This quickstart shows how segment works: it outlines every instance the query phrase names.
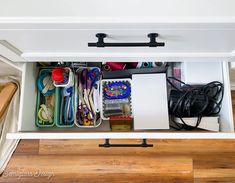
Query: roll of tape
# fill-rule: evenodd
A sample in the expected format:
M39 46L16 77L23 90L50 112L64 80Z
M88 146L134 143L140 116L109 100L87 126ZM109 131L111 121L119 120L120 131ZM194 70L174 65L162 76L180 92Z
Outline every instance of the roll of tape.
M52 107L44 105L43 103L41 106L40 104L40 108L38 112L38 117L42 123L47 122L52 123L53 121L53 112Z
M151 62L139 62L139 65L138 63L137 68L152 68L153 67L153 63Z
M37 85L38 89L44 96L48 96L54 93L55 91L55 86L53 85L53 81L49 73L47 72L45 72L40 75L39 76L37 81Z

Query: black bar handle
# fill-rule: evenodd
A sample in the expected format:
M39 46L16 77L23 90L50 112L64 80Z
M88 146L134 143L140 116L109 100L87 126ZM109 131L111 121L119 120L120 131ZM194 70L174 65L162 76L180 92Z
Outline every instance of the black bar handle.
M150 41L145 43L146 42L128 43L105 43L104 40L107 36L105 33L97 33L96 36L98 39L99 40L95 43L88 43L88 47L161 47L165 46L165 43L163 42L157 42L156 39L158 37L158 33L152 33L148 34L148 36L150 39Z
M105 139L105 140L104 144L99 144L99 147L107 148L114 147L141 147L145 148L149 147L153 147L153 144L149 144L147 143L147 139L142 139L142 143L140 144L110 144L110 140L109 139Z

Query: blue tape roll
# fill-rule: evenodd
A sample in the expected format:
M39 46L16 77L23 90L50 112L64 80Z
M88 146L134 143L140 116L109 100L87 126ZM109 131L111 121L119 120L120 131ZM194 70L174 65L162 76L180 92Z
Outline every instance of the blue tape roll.
M46 71L42 71L39 76L37 80L37 86L39 91L45 96L49 96L54 93L55 93L55 85L54 87L52 79L50 73L51 72ZM44 82L45 78L46 80L47 78L49 83L50 81L49 85L50 83L50 87L49 88L47 85L48 89L45 93L44 90L46 86L46 85L44 85L45 83Z

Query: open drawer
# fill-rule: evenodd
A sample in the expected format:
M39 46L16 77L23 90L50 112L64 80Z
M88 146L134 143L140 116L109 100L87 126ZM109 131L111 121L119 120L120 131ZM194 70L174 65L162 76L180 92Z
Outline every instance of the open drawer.
M104 121L98 128L93 128L93 129L73 127L74 128L62 128L54 127L45 129L36 127L35 122L35 117L37 90L35 82L37 78L39 69L36 63L32 63L28 62L23 64L22 84L21 89L20 112L18 129L18 133L10 133L6 136L11 139L101 139L108 138L125 139L130 138L134 139L138 138L165 139L183 139L188 138L192 139L205 138L222 138L226 139L231 138L235 138L234 130L232 109L229 77L228 62L199 62L195 66L195 62L187 62L188 66L184 72L185 80L195 80L211 81L216 80L222 82L224 85L224 96L221 110L219 114L220 116L219 122L220 126L220 132L211 132L198 130L188 131L177 131L172 129L164 130L153 130L149 131L147 130L124 132L113 132L110 130L108 122ZM157 122L158 119L152 119ZM199 65L199 68L195 67Z

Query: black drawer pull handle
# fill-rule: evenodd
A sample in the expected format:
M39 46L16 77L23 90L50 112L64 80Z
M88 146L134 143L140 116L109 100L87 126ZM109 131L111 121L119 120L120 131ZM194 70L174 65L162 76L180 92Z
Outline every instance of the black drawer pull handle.
M153 147L153 144L148 144L146 139L143 139L141 144L110 144L110 143L109 139L105 139L105 143L103 144L99 144L99 147L107 148L114 147L141 147L145 148L149 147Z
M156 37L157 39L158 35L157 33L152 33L148 34L149 39L150 37L150 42L146 42L126 43L105 43L103 39L107 37L107 35L103 33L97 33L96 36L98 39L99 40L95 43L88 43L88 47L161 47L165 46L165 43L163 42L156 42Z

